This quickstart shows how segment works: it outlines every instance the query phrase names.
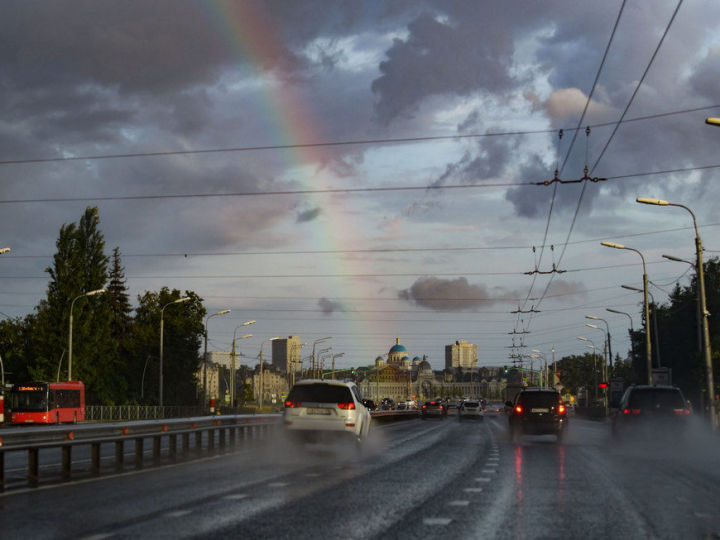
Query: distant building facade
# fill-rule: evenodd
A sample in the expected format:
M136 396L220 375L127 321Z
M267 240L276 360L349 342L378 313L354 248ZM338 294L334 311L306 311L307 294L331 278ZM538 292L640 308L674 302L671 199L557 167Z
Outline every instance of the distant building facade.
M455 368L470 369L477 368L478 362L478 354L477 345L475 345L463 340L459 340L451 345L446 345L445 350L445 369L457 369Z
M287 338L283 338L272 341L272 366L285 373L294 373L301 370L301 351L302 345L298 336L290 336Z

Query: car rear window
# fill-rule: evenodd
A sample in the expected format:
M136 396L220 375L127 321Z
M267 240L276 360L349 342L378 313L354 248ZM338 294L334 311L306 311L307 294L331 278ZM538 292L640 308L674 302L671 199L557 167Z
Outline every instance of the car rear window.
M653 388L651 389L636 389L631 393L629 405L631 409L641 409L684 408L685 404L682 395L678 390L670 389Z
M464 406L467 407L475 408L479 406L479 404L478 402L474 402L468 401L464 403Z
M316 384L297 385L293 387L287 399L294 402L334 403L344 403L354 401L349 387L318 383Z
M559 397L557 393L547 392L527 392L520 395L520 404L528 408L549 408L556 407L559 402Z

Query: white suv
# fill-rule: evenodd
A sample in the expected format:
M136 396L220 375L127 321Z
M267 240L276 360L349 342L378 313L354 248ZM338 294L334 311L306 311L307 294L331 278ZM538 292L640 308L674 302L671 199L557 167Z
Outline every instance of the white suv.
M361 442L366 438L370 428L371 417L369 411L363 404L355 383L330 380L304 380L296 383L292 388L285 402L284 423L287 434L304 442L323 442L345 437Z

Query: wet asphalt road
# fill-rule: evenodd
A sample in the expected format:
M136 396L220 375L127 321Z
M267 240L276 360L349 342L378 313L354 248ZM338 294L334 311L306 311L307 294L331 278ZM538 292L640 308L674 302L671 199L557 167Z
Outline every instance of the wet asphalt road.
M50 485L0 495L0 537L13 538L449 538L720 538L720 444L700 429L689 440L615 445L605 424L572 418L566 442L559 446L552 436L525 436L517 446L509 441L504 417L460 424L454 420L414 420L376 427L360 456L352 447L311 445L296 453L281 437L272 437L251 447L191 462L54 486Z

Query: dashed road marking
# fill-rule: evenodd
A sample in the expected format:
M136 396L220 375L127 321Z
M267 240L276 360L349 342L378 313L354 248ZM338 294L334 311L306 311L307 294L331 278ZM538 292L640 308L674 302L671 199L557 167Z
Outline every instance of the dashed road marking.
M318 477L321 475L318 473L307 473L303 476L308 477Z
M181 517L187 515L191 513L191 510L178 510L176 511L172 511L165 514L166 517L175 518Z
M224 499L229 500L238 500L243 499L248 497L248 495L246 494L231 494L233 495L228 495L224 497Z
M464 491L468 493L478 493L483 491L483 489L481 488L464 488Z
M493 456L492 456L488 458L488 461L499 461L499 457Z
M493 462L491 463L486 463L485 467L498 467L499 465L499 463Z
M492 480L490 478L486 477L478 477L474 479L478 482L488 483Z
M698 512L694 512L694 516L698 518L704 519L708 519L712 516L710 514Z
M495 469L487 469L480 471L484 474L496 474L497 472L497 470Z
M470 501L466 500L456 500L448 503L448 506L468 506Z
M447 518L425 518L423 521L424 525L435 526L445 526L449 524L452 520L453 519Z
M268 487L273 488L278 488L285 487L289 485L289 483L277 482L272 483L268 484Z

